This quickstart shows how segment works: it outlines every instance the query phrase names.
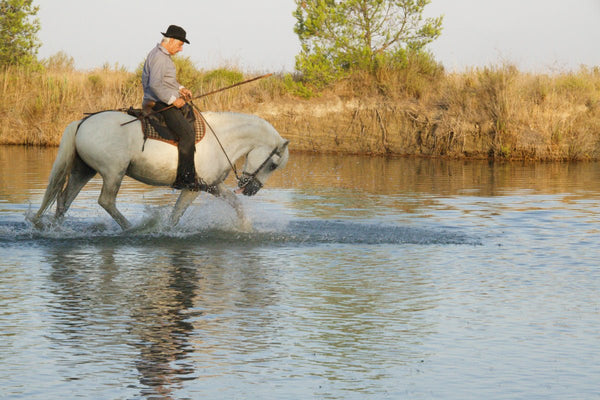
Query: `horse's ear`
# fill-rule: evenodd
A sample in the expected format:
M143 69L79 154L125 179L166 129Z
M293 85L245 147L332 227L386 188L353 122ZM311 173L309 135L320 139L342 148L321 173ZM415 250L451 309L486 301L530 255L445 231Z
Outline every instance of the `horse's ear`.
M288 146L290 142L288 141L290 140L285 140L279 147L279 152L281 152L285 150Z

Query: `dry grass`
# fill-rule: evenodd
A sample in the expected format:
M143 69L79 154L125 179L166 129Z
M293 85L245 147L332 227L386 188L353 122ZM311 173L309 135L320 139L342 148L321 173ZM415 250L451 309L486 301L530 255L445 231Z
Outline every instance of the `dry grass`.
M383 88L371 77L353 77L324 92L320 97L309 100L297 100L270 115L302 150L404 155L437 156L460 158L526 159L539 160L579 160L600 158L600 70L583 68L579 71L550 75L524 74L511 65L504 65L499 67L475 69L461 73L439 74L429 79L406 79L407 73L388 74Z
M600 71L583 69L575 73L571 72L557 75L537 75L521 73L511 66L505 66L498 68L489 68L447 76L440 104L443 111L432 117L439 123L438 129L441 135L453 136L454 145L446 150L457 155L487 155L494 158L544 159L597 159L599 154L600 115L598 105L598 97L600 93Z
M67 71L30 71L14 68L9 68L0 72L0 113L3 122L0 126L0 144L50 145L58 145L64 127L71 121L82 118L84 113L107 109L121 108L126 104L140 103L141 91L134 82L131 75L120 70L102 69L89 72Z
M598 68L548 75L523 73L508 65L447 74L440 70L423 75L409 69L401 71L382 70L376 75L357 73L308 99L291 94L291 76L276 76L196 101L202 109L239 111L257 114L269 120L284 136L292 141L292 149L304 151L483 158L506 159L575 160L600 158L600 72ZM65 125L89 112L138 106L142 97L139 73L131 73L118 69L105 68L89 72L69 71L29 71L11 68L0 71L0 144L57 145ZM183 83L199 94L254 76L229 69L197 71L183 59Z

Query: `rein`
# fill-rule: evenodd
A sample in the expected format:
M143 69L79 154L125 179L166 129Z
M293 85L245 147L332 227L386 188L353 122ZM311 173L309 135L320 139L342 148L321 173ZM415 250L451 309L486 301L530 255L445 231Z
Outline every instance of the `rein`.
M229 157L216 133L203 115L199 108L191 101L188 103L191 104L194 109L198 112L203 121L212 133L220 147L235 175L237 180L239 181L241 179L234 164Z
M245 187L250 181L255 180L257 181L256 176L262 168L266 165L273 155L278 154L278 147L275 147L258 168L252 173L243 172L241 176L239 175L234 163L233 163L228 155L215 131L205 118L199 108L191 101L189 103L194 107L206 125L212 133L217 141L221 149L234 173L238 182L238 186L241 188ZM263 184L259 182L261 186Z

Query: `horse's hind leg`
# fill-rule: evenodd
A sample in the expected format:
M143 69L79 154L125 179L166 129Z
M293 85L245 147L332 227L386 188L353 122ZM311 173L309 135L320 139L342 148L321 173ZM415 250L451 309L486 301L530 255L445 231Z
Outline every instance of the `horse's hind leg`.
M86 164L77 155L74 161L73 168L69 176L67 185L63 191L57 196L56 217L58 219L62 218L69 208L70 206L81 190L89 180L95 176L96 172Z
M116 197L125 173L123 172L114 176L103 175L103 184L100 196L98 200L99 205L103 207L120 226L124 230L128 229L132 226L127 219L120 213L116 207Z

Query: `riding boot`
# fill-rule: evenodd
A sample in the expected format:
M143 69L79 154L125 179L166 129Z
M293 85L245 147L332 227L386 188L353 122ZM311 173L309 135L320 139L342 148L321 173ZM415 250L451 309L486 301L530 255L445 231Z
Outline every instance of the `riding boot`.
M174 189L187 189L197 191L201 188L196 177L194 162L194 153L195 149L192 141L191 148L181 141L178 145L178 163L176 179L172 186Z
M194 163L195 143L195 132L193 126L185 119L182 109L170 108L164 102L156 102L153 110L161 112L169 129L176 136L178 144L178 164L176 177L175 181L172 185L173 188L178 189L200 190L200 186L196 176Z

